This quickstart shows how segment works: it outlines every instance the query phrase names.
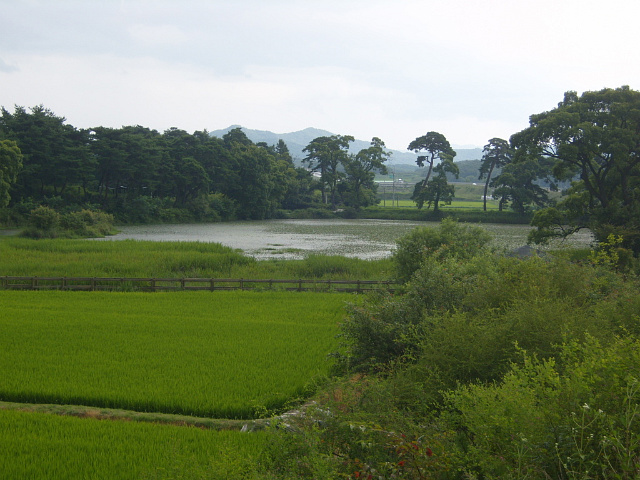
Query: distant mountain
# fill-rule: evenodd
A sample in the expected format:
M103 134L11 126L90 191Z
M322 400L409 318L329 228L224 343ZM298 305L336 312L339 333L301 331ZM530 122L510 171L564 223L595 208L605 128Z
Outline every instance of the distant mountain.
M216 137L221 138L232 129L236 128L240 128L251 141L255 143L264 142L270 145L276 145L280 139L284 140L296 164L300 164L302 159L306 156L303 150L313 139L322 136L330 136L335 135L329 131L313 128L308 128L299 131L279 134L268 131L250 129L237 125L233 125L224 129L211 131L210 135ZM415 165L417 155L411 152L405 152L389 149L392 154L391 162L395 164L400 164ZM478 148L471 149L456 149L455 161L474 160L479 160L482 156L482 149ZM370 141L356 140L350 144L350 152L355 153L370 146Z

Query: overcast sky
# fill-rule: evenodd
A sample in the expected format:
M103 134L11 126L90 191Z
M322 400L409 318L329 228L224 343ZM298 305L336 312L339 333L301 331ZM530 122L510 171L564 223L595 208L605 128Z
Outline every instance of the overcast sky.
M249 128L284 133L313 127L366 140L378 136L391 148L403 150L414 139L431 131L443 133L453 146L483 146L492 137L506 138L527 126L529 115L554 108L568 89L580 92L625 85L640 91L640 0L352 0L178 0L174 1L144 0L0 0L0 104L12 112L14 105L29 107L42 104L77 127L140 125L162 131L174 126L188 131L221 129L236 123Z

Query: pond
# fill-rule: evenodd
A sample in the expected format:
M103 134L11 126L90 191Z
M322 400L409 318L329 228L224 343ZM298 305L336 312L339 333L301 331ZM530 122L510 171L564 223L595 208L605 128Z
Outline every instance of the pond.
M122 226L119 234L99 240L123 240L128 239L158 241L187 241L216 242L242 251L246 254L258 259L280 258L285 259L300 259L311 253L373 259L389 257L394 250L396 240L418 226L437 226L435 222L419 222L392 220L368 220L326 219L322 220L275 220L198 224ZM500 248L514 249L526 244L526 237L531 227L524 225L483 224L494 236L494 244ZM566 246L589 246L592 237L586 232L574 236Z

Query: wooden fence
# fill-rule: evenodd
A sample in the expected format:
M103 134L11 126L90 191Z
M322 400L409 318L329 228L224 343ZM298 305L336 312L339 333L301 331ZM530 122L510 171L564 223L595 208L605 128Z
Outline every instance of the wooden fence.
M345 292L362 293L375 290L393 291L396 283L388 281L364 280L306 280L302 279L294 280L270 279L180 278L139 278L117 277L49 277L27 276L0 276L0 289L36 290L47 290L51 289L62 290L107 291L155 291L178 290L256 290L277 289L291 291Z

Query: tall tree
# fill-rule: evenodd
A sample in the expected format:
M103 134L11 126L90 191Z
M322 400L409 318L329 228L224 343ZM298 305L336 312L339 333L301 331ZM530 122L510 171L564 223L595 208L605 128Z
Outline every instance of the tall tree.
M91 130L90 139L90 148L98 163L98 181L103 203L106 207L110 197L116 198L125 191L130 199L140 196L164 195L166 189L164 180L160 178L161 160L166 157L166 146L163 142L162 136L156 131L140 126L127 126L117 129L102 127L97 127Z
M27 112L25 108L16 106L13 115L3 108L0 120L0 129L6 138L16 141L24 157L22 170L17 182L21 195L42 198L46 195L61 195L70 184L79 184L84 174L83 170L92 159L88 152L88 140L85 134L74 127L65 123L67 119L56 115L41 104Z
M433 205L435 212L438 212L440 204L451 204L455 191L455 187L448 184L447 173L451 174L457 179L459 175L459 168L453 161L453 157L444 156L442 161L432 168L435 174L424 187L421 182L416 184L412 198L420 209L426 203L429 209Z
M624 236L626 246L640 254L640 92L632 90L627 86L614 89L608 88L597 91L587 91L580 96L574 91L566 92L562 102L553 110L530 116L529 127L511 137L511 143L526 154L542 155L554 161L553 174L558 180L570 180L577 175L578 179L569 190L567 195L555 206L535 214L532 224L538 228L530 236L533 241L543 242L553 237L565 236L582 228L590 228L599 240L606 239L611 232Z
M311 171L320 172L321 178L323 199L324 203L328 203L326 187L328 187L332 206L335 209L337 205L337 185L343 175L339 168L342 165L348 162L348 152L349 144L355 140L353 136L334 135L329 137L326 136L318 137L310 142L303 150L307 155L303 160L303 164L308 164Z
M486 177L483 199L483 210L487 211L487 201L488 191L494 169L501 168L510 163L513 157L513 151L507 140L499 138L493 138L484 146L478 180L481 180Z
M424 180L416 184L412 198L416 203L418 208L422 208L427 193L424 191L427 187L429 181L434 167L438 163L446 159L454 159L456 152L452 148L445 136L437 132L432 131L423 136L417 138L411 142L407 148L417 153L424 153L424 155L418 155L416 162L419 167L429 166Z
M287 145L283 139L279 139L277 144L275 146L275 155L278 160L282 160L293 165L293 160Z
M375 194L376 186L374 181L376 172L386 175L388 170L384 164L392 154L386 148L384 142L377 137L373 137L370 146L361 150L355 155L350 155L344 165L346 176L346 187L348 199L345 203L350 206L357 208L370 205L375 202Z
M500 200L499 207L501 211L505 204L510 202L512 210L524 215L533 207L541 207L548 204L549 197L546 189L541 186L537 182L548 174L548 169L543 158L527 157L507 164L503 167L502 171L490 184L495 188L494 193Z
M16 182L17 176L22 167L22 154L15 141L9 140L0 140L0 208L8 206L10 199L10 187Z

